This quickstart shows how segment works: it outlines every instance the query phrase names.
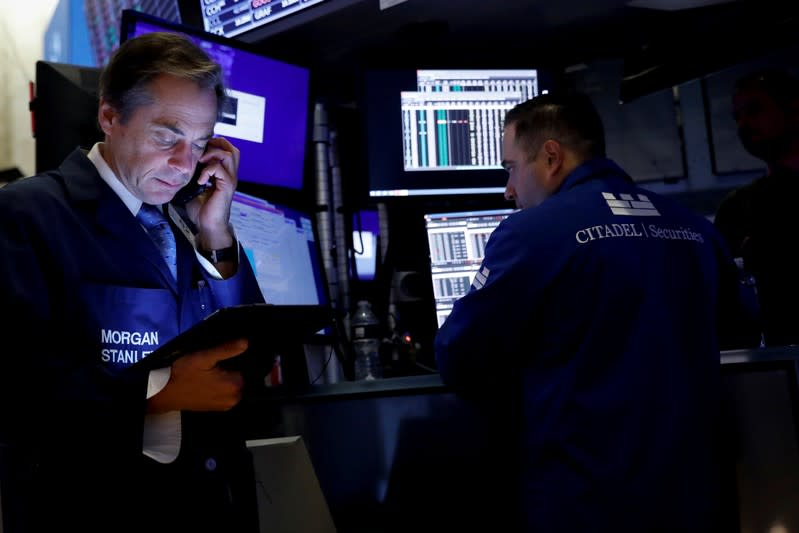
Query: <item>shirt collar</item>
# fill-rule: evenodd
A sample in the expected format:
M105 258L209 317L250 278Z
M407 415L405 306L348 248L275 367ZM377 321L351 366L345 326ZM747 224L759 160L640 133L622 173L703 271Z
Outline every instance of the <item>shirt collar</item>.
M102 142L95 143L87 155L88 159L94 164L100 176L119 197L134 216L137 214L141 207L143 202L132 194L115 174L105 160L101 152L101 147L105 144Z

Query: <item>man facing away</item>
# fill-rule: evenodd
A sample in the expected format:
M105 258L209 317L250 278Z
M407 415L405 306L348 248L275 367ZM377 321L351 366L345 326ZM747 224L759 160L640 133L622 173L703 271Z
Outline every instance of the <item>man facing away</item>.
M254 275L232 232L229 217L240 153L227 139L212 136L224 90L221 68L187 38L176 34L151 33L122 43L101 74L98 124L106 136L87 153L76 149L57 170L20 180L0 190L0 299L8 311L0 328L6 343L0 374L4 530L12 532L77 531L131 531L256 532L257 522L252 464L233 410L242 396L243 374L216 364L245 351L248 343L241 339L186 355L167 368L148 372L137 365L147 354L217 309L234 304L262 301ZM205 164L198 183L213 185L185 207L192 224L183 223L170 202L189 181L198 163ZM149 210L167 231L157 234L140 216ZM158 244L174 239L163 256Z
M622 169L606 157L604 131L600 117L586 95L551 92L518 105L506 115L503 146L504 166L509 174L505 195L520 209L502 222L489 239L483 262L469 292L459 299L435 338L436 359L444 382L457 392L492 405L497 416L509 421L503 430L516 436L513 459L507 464L509 483L517 487L520 530L533 532L618 531L709 532L718 528L719 472L715 455L720 373L718 328L738 304L739 285L734 265L712 223L671 201L636 186Z

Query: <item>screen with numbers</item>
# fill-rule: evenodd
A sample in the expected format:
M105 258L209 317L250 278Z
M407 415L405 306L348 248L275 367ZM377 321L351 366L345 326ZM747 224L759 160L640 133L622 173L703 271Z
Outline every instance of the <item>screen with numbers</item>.
M457 69L402 71L370 71L365 74L364 101L367 141L369 196L383 200L397 197L502 194L508 175L501 166L502 152L502 137L505 114L517 104L548 91L551 85L550 76L537 68L521 69Z
M197 0L201 5L202 18L205 31L228 37L232 37L298 12L320 3L325 0Z
M430 254L430 263L437 322L439 327L443 324L452 309L454 302L468 292L484 258L485 248L490 236L499 224L512 213L514 209L497 209L491 210L460 212L434 213L424 215Z

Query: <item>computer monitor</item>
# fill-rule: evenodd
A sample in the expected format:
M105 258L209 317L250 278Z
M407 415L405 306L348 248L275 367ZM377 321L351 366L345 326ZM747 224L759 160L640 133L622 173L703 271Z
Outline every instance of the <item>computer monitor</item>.
M237 2L211 1L205 0L201 5L201 16L205 31L227 37L233 37L307 9L325 0L254 0L246 2ZM195 1L200 4L199 0Z
M230 220L251 264L263 296L267 303L279 305L330 305L328 289L312 214L298 209L273 203L261 198L236 191L233 197Z
M485 248L490 236L499 224L512 213L514 209L495 209L490 210L424 214L425 224L429 246L431 275L436 316L438 328L442 325L450 313L455 302L468 291L484 257Z
M504 115L516 105L534 96L547 92L552 84L540 70L532 69L487 69L388 71L370 71L365 76L365 108L368 151L368 188L370 197L384 199L392 197L474 195L503 192L508 174L501 168Z
M94 143L103 139L103 135L97 123L98 101L97 93L100 70L96 68L44 61L37 61L36 66L35 95L31 103L32 118L35 141L35 169L37 173L56 169L69 154L77 147L90 149Z
M122 17L121 41L149 32L164 31L186 34L222 66L227 88L227 97L221 119L216 125L215 134L226 137L241 151L238 178L240 182L297 190L303 190L310 115L310 73L307 68L283 62L258 54L247 44L160 19L137 11L125 10Z

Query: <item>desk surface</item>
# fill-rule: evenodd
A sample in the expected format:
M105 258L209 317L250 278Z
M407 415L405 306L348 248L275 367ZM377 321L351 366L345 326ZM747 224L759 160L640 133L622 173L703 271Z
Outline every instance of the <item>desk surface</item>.
M736 363L762 361L794 359L799 359L799 346L795 345L787 346L723 351L721 354L721 361L722 365Z
M377 396L394 396L408 394L421 394L433 392L448 392L439 375L435 374L386 378L373 380L353 381L342 381L338 383L315 385L293 389L278 387L266 394L270 398L279 401L306 401L340 399L361 398Z
M332 384L311 385L293 389L278 387L266 394L270 399L285 402L299 402L373 397L378 396L393 396L432 393L442 393L451 391L442 381L440 374L431 374L388 378L364 381L343 381ZM778 347L725 351L721 353L721 365L761 361L774 361L792 359L799 361L799 346Z

